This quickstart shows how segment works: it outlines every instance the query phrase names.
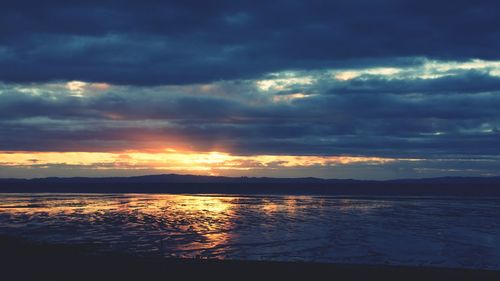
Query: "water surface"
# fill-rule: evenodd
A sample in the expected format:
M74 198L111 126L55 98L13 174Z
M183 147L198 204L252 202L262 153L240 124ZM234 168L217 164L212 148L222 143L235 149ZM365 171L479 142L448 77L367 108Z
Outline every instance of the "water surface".
M343 198L312 196L234 196L135 194L0 194L0 233L24 237L33 240L60 243L92 245L98 251L118 251L141 255L160 255L168 257L194 257L209 258L350 263L435 266L500 269L500 199L378 198Z

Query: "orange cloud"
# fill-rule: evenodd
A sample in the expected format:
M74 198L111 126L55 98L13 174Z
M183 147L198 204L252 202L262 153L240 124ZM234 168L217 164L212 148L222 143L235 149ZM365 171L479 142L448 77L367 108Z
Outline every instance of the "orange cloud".
M349 156L305 156L283 155L262 155L240 156L227 153L214 151L210 152L182 152L172 149L165 149L160 152L125 151L120 153L98 152L0 152L0 166L23 167L49 167L54 165L75 166L93 169L147 169L167 171L189 171L200 174L216 174L222 170L281 169L311 167L322 167L355 164L379 165L399 160L392 158Z

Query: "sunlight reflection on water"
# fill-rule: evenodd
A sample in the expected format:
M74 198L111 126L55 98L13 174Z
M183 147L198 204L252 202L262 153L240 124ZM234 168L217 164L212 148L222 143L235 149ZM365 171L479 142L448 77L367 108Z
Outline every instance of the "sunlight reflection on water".
M153 255L231 259L295 260L327 262L445 266L500 269L500 203L496 200L365 199L304 196L219 196L197 195L129 194L0 194L0 234L16 235L35 240L62 243L95 245L97 251L123 251L140 255Z

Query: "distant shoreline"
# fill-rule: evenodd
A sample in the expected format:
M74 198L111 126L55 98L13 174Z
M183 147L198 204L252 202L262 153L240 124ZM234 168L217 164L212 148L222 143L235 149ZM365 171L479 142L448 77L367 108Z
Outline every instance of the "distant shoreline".
M37 243L14 237L0 236L0 259L2 263L2 276L10 276L18 280L101 280L145 280L145 278L171 277L180 278L184 280L231 280L252 278L253 280L264 279L277 275L282 279L304 279L315 280L337 278L341 280L371 280L380 278L387 280L498 280L500 276L500 271L422 267L363 265L347 265L299 262L277 262L193 259L161 258L144 258L120 254L94 254L87 248L75 246L55 245Z
M319 196L372 197L376 196L383 197L446 197L489 198L500 197L500 184L475 184L469 183L465 184L419 183L326 183L153 183L119 183L49 182L0 183L0 193L129 193L180 194L261 195L315 195Z
M244 177L224 177L168 174L147 176L125 177L87 178L83 177L69 178L10 179L0 179L0 193L35 193L39 192L54 193L152 193L175 194L229 194L247 195L251 194L272 195L314 195L337 196L422 196L445 197L500 197L500 177L455 177L412 179L406 179L379 181L339 179L303 178L266 178Z

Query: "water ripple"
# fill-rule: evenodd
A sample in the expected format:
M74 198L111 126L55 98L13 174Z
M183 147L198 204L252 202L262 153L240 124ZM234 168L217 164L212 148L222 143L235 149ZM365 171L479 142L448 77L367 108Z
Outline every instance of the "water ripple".
M110 194L0 194L0 233L20 236L35 240L61 243L94 245L98 251L120 251L141 255L160 255L168 257L194 257L227 259L290 260L348 263L414 265L500 269L500 205L498 200L422 199L367 199L302 196L218 196L196 195Z

